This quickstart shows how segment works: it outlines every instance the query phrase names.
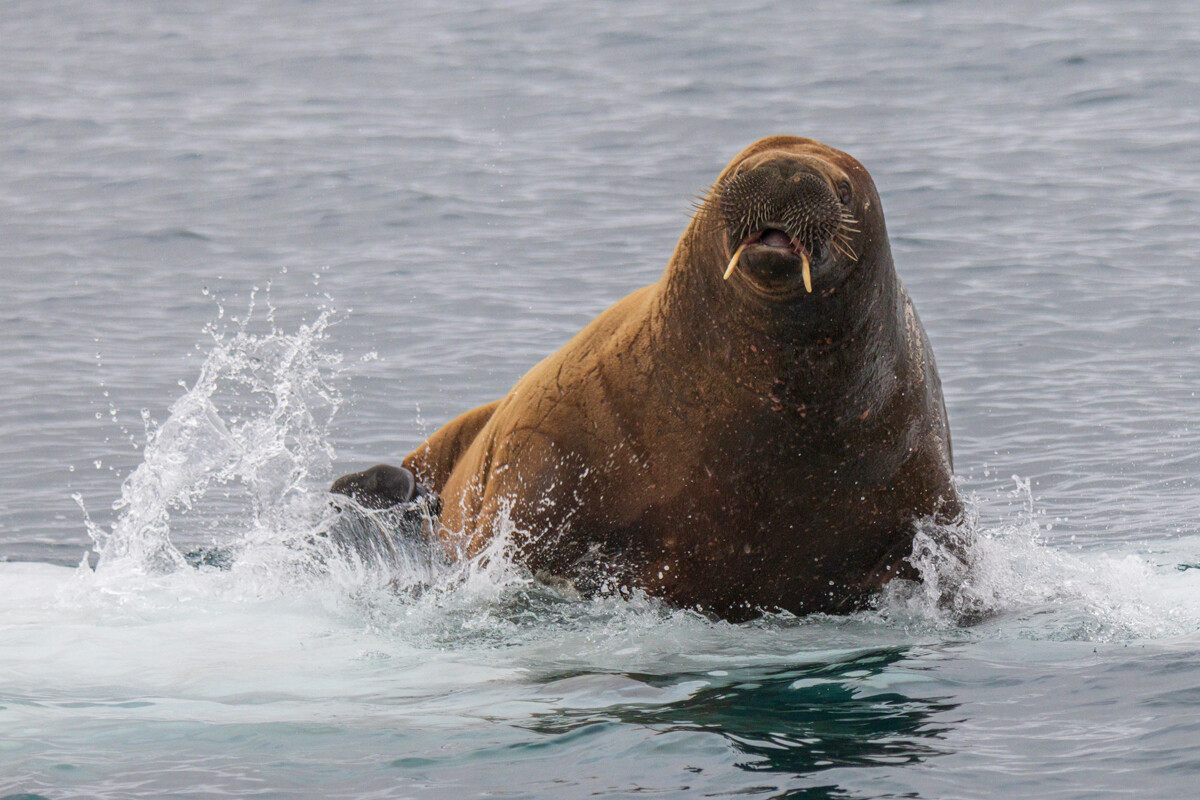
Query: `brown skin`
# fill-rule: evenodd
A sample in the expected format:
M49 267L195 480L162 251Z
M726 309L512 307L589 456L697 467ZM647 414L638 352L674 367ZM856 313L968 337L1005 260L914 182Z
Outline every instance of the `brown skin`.
M960 513L952 475L950 440L940 385L926 336L894 269L879 200L869 173L851 156L806 138L772 137L749 146L727 167L683 235L661 280L620 300L522 378L504 399L457 417L406 458L404 464L443 498L440 537L449 549L471 557L489 546L505 518L514 522L513 554L533 571L569 578L586 591L604 585L640 587L671 602L740 621L766 610L843 612L857 608L892 577L911 573L907 563L916 519ZM751 180L768 207L806 180L813 204L843 209L853 220L845 225L842 254L823 233L797 236L791 247L766 246L770 225L737 222L736 176ZM812 294L804 291L800 251L811 258ZM741 243L749 242L729 280L721 276Z

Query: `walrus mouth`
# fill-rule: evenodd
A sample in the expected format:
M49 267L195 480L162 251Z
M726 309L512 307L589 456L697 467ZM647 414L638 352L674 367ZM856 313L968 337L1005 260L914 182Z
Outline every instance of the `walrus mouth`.
M746 248L754 246L784 251L802 260L802 277L806 292L812 293L811 261L807 248L798 239L790 237L785 231L775 227L769 227L750 233L736 249L722 278L728 280L737 268L740 256Z

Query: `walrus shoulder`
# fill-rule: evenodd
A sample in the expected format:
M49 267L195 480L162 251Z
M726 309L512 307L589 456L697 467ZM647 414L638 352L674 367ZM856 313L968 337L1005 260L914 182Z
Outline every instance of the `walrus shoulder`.
M633 292L599 315L560 348L529 370L500 403L500 407L489 406L496 413L479 422L479 430L486 429L483 435L494 445L505 443L510 457L520 452L520 442L533 433L572 450L577 439L586 435L610 413L609 390L601 374L607 368L621 368L628 372L633 371L633 358L648 346L643 340L645 320L655 297L656 286L652 285ZM640 378L635 373L622 380L622 387ZM446 428L454 427L460 420L454 420Z
M459 460L494 414L502 400L496 400L463 413L442 427L403 460L403 465L415 474L418 481L436 491L440 491Z

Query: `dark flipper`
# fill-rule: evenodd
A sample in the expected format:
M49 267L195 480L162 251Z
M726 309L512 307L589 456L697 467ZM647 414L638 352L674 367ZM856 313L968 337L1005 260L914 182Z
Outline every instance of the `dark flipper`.
M345 495L356 502L348 504L335 504L341 513L326 534L333 543L346 554L353 553L364 561L377 563L395 569L414 562L426 562L433 557L433 536L440 507L439 498L417 482L412 472L406 468L380 464L364 471L340 477L333 484L330 491L335 494Z
M334 481L330 492L351 497L363 508L377 510L391 507L398 504L411 502L419 496L428 495L427 491L418 484L412 472L403 467L380 464L364 471L343 476Z

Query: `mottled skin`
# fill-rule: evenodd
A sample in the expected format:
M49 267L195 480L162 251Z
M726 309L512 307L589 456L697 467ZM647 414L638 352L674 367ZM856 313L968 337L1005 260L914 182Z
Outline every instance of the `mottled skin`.
M869 173L851 156L809 139L773 137L754 143L733 160L680 240L661 279L619 301L520 379L506 397L455 418L405 459L404 464L443 498L440 537L450 549L472 556L487 547L506 517L515 524L515 556L532 570L571 579L584 589L596 587L598 572L621 586L636 586L680 606L698 607L732 620L745 619L764 609L836 612L852 610L897 574L907 574L915 519L958 514L948 426L932 351L906 292L896 276L879 200ZM794 172L817 173L846 198L845 206L859 222L850 242L856 261L832 250L812 263L812 294L803 291L797 257L771 248L748 248L728 281L721 277L740 239L714 210L726 177L761 169L782 187Z

